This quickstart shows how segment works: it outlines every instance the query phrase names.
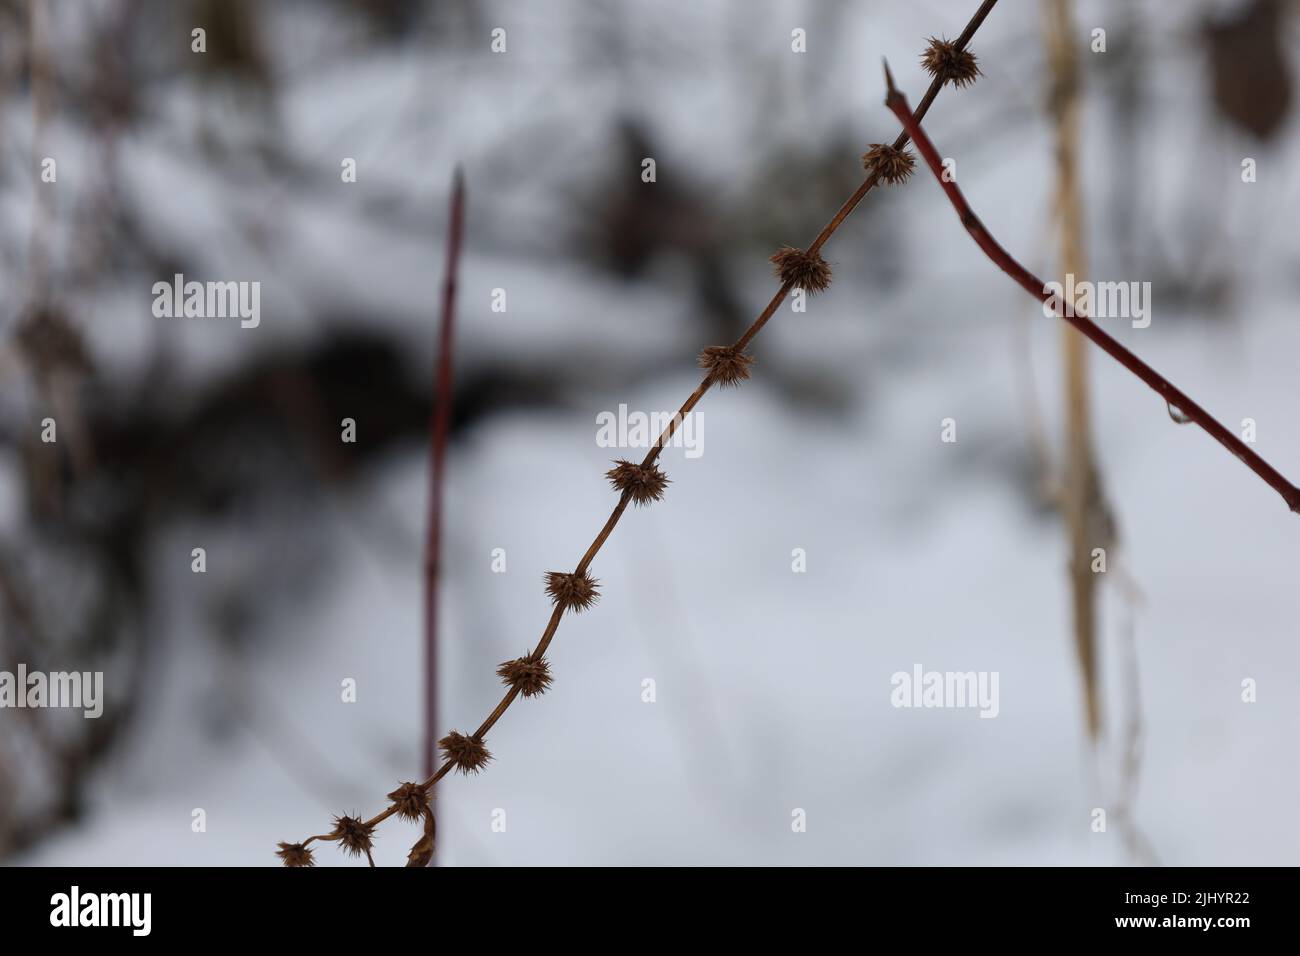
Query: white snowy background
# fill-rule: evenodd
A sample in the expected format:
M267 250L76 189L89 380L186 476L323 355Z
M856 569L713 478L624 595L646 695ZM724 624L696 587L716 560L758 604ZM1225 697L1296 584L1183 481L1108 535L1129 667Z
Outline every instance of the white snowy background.
M756 341L754 379L702 404L703 455L665 454L666 500L628 513L593 565L603 596L594 610L565 617L549 655L554 688L539 700L517 701L489 736L489 770L437 786L440 864L1121 864L1132 862L1118 828L1090 830L1093 807L1113 807L1129 698L1121 691L1122 634L1129 612L1109 579L1102 590L1107 740L1098 751L1086 744L1060 522L1030 501L1031 386L1054 448L1060 446L1060 332L966 235L932 177L873 192L825 250L837 280L806 312L785 304ZM883 103L882 56L915 105L928 80L916 60L929 34L956 36L976 2L487 2L434 7L405 41L349 44L358 27L336 4L273 3L263 12L266 46L278 71L277 147L299 162L315 187L258 175L255 167L234 174L188 150L202 121L234 137L249 111L189 79L155 88L154 116L120 143L123 188L156 236L190 250L212 276L262 280L264 317L259 328L174 320L167 332L190 382L310 337L327 307L365 322L368 310L402 319L390 331L431 372L452 167L465 168L469 208L455 351L458 376L499 357L591 366L590 385L563 408L495 413L455 436L447 463L440 706L444 727L470 731L500 698L495 666L536 643L549 611L541 576L572 567L616 501L603 476L612 452L595 444L596 415L628 407L674 410L697 383L696 352L714 341L698 320L683 256L661 256L631 281L605 271L573 240L594 184L623 176L643 189L689 188L735 236L726 265L751 317L776 288L753 227L774 209L811 227L777 241L807 243L843 196L813 182L766 183L774 156L846 143L838 173L851 189L865 145L898 131ZM151 625L164 637L140 716L94 777L82 818L6 863L25 864L274 864L276 842L326 832L332 813L372 814L399 781L417 778L422 690L421 561L428 451L422 441L386 458L323 510L269 515L258 533L187 521L153 541ZM1294 864L1300 773L1299 525L1279 497L1195 426L1177 427L1154 392L1095 350L1091 356L1097 455L1124 540L1115 560L1143 594L1133 622L1144 724L1137 824L1164 864ZM1147 280L1112 233L1118 177L1133 177L1143 235L1158 235L1176 257L1188 237L1185 214L1215 208L1214 263L1234 278L1220 303L1164 297L1158 280L1150 328L1106 327L1235 430L1245 416L1258 421L1258 451L1288 476L1300 476L1296 295L1300 247L1290 226L1300 195L1295 124L1261 145L1222 123L1209 106L1205 59L1194 42L1199 22L1241 4L1084 2L1074 6L1087 105L1081 158L1090 260L1099 279ZM1053 139L1047 112L1042 10L1032 0L1001 0L974 42L985 76L969 90L945 90L925 120L982 220L1037 272L1055 269ZM149 314L151 275L96 290L82 328L101 367L128 377L162 321ZM1111 44L1129 40L1116 25L1130 7L1146 50L1147 101L1131 165L1117 163L1108 56L1087 47L1092 27L1109 27ZM998 671L1001 713L890 706L890 674L925 669ZM255 633L236 656L214 638L213 596L233 591L260 595ZM620 166L612 129L631 115L654 135L658 184L641 187L639 164ZM64 143L60 181L94 174L93 157L70 122L50 133ZM377 834L380 865L404 862L414 829L393 822ZM10 176L4 228L25 237L31 190ZM24 522L16 462L4 459L4 526ZM10 102L4 120L15 137L30 137L30 108ZM188 43L188 25L161 17L154 43ZM310 588L282 586L285 563L311 570ZM489 29L508 30L508 53L488 53ZM357 158L359 182L344 185L338 161ZM206 546L209 572L194 575L190 549ZM808 30L808 53L790 52L790 30ZM958 442L940 443L940 420L957 419ZM1240 159L1258 160L1258 182L1241 183ZM1258 702L1241 702L1241 680L1258 681ZM489 309L491 289L506 288L505 314ZM357 703L340 702L340 681L354 678ZM261 247L244 240L254 221L269 232ZM791 832L791 810L807 811L807 833ZM792 548L807 554L807 573L791 572ZM206 811L207 832L191 832L191 810ZM20 264L5 263L5 287L17 288ZM492 573L492 549L504 548L506 573ZM403 197L384 218L366 205Z

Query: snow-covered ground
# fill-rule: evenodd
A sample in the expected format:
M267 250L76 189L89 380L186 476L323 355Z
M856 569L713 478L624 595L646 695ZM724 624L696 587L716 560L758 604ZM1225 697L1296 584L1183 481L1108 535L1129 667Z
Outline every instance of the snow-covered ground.
M1131 861L1117 823L1093 833L1093 808L1115 809L1123 718L1122 634L1133 613L1145 737L1136 820L1163 864L1290 864L1300 855L1300 835L1289 822L1300 793L1300 773L1288 758L1300 729L1300 644L1295 640L1300 526L1275 494L1195 426L1175 426L1158 396L1097 351L1091 361L1098 455L1123 538L1108 575L1123 567L1143 592L1132 613L1109 578L1102 594L1108 742L1098 754L1085 744L1060 522L1033 512L1013 463L1030 458L1024 379L1029 368L1049 431L1059 434L1060 329L977 251L932 180L919 176L882 202L907 256L902 285L881 291L865 279L857 218L827 248L838 282L800 315L785 306L757 341L754 380L704 399L703 455L664 454L670 485L665 502L627 514L593 566L603 594L595 609L566 617L549 654L556 682L543 698L515 703L488 738L494 761L480 777L446 779L436 791L441 864L1119 864ZM676 357L678 369L620 388L593 386L576 408L492 416L455 445L449 460L440 702L446 728L472 729L500 697L494 667L534 645L549 611L540 576L574 565L615 502L602 475L614 453L594 442L600 411L674 409L698 382L690 298L658 272L621 286L566 250L552 262L507 255L475 235L539 237L557 213L553 170L530 181L509 137L537 125L573 130L560 172L577 179L604 169L598 123L621 104L607 86L583 83L580 4L552 2L556 16L487 5L511 29L508 67L469 54L424 66L412 55L323 66L290 95L294 152L363 153L377 102L408 103L396 90L430 81L427 125L372 150L381 173L440 218L453 162L466 163L471 209L457 354L462 364L511 353L561 356L576 346ZM218 527L177 527L156 545L166 649L134 736L97 778L87 817L13 863L273 864L275 843L325 831L331 813L378 811L387 791L418 773L421 705L421 542L427 480L425 450L411 447L317 514L282 516L261 540L233 540ZM714 4L612 5L641 45L672 32L675 55L628 68L638 110L703 180L728 185L728 160L764 128L780 140L822 137L855 116L863 143L895 130L880 100L882 54L915 100L924 84L914 53L921 36L957 33L974 4L854 6L834 59L787 59L789 29L803 24L822 43L804 4ZM1151 328L1106 327L1230 426L1255 418L1260 452L1286 475L1300 476L1300 424L1295 421L1294 239L1281 233L1278 209L1295 207L1294 134L1260 153L1260 181L1240 183L1241 144L1224 135L1198 161L1229 196L1224 243L1250 281L1220 323L1155 296ZM944 92L926 124L941 149L956 151L961 186L991 231L1035 270L1050 263L1051 138L1039 107L1038 8L1027 0L1003 0L976 42L987 76L970 90ZM313 303L380 294L388 310L408 314L412 349L428 355L442 241L410 235L357 238L345 210L285 198L275 218L287 275L306 276L275 335L309 335ZM999 673L999 715L892 707L891 674L924 669ZM315 563L318 586L302 593L269 593L256 640L234 659L211 642L213 593L271 588L282 561ZM1170 113L1144 142L1145 214L1157 219L1184 204L1157 180L1207 121ZM799 409L763 377L765 365L835 384L846 401L835 411ZM1153 85L1187 112L1201 102L1197 59L1168 50ZM1135 279L1108 250L1103 200L1087 215L1099 278ZM1110 143L1099 133L1083 143L1087 195L1107 197ZM746 77L778 85L780 114L755 127L745 109ZM756 314L771 293L760 256L737 257L748 307ZM379 830L377 862L402 863L416 832L392 821ZM977 124L993 102L1024 111L1012 145ZM234 362L246 338L238 329L191 352ZM183 560L195 541L209 542L209 574L192 576ZM1114 13L1115 4L1082 3L1081 32ZM508 314L486 308L494 287L510 290ZM1094 97L1084 128L1109 129ZM940 441L940 421L952 417L958 441ZM1257 702L1242 702L1244 679L1257 682ZM356 702L340 700L346 678L356 679ZM206 811L206 832L191 830L194 809Z
M811 425L772 403L760 381L707 403L707 453L695 460L666 455L674 483L665 503L628 516L595 564L605 593L595 610L565 620L551 654L557 684L542 700L516 703L489 739L496 761L480 778L448 780L437 798L444 863L1097 863L1123 860L1115 839L1090 832L1090 808L1103 805L1080 734L1081 705L1068 630L1061 541L1050 524L1030 521L1004 485L963 465L964 446L1015 428L1019 418L1005 363L976 368L958 358L942 363L928 387L894 382L842 423ZM411 455L374 480L372 495L337 503L327 587L265 625L277 640L242 674L210 669L192 649L172 661L129 760L108 772L88 825L49 842L36 862L237 863L267 859L275 841L320 830L328 812L378 809L384 791L413 773L418 735L419 571L364 541L369 508L418 515L424 495L422 460ZM1170 424L1159 401L1119 371L1098 363L1099 428L1112 491L1121 506L1129 563L1146 596L1137 627L1147 734L1138 819L1166 863L1290 863L1300 842L1283 821L1300 793L1300 777L1285 756L1300 724L1293 687L1300 661L1290 625L1297 599L1286 578L1300 555L1290 515L1246 470L1194 431ZM449 724L468 729L497 699L492 666L527 649L548 613L539 572L573 563L610 504L591 416L513 417L494 421L452 460L443 693ZM1286 359L1300 335L1281 315L1259 315L1248 350L1225 363L1223 346L1200 336L1164 342L1159 358L1217 409L1261 410L1262 445L1282 466L1300 467L1297 444L1278 434L1294 382ZM917 662L929 669L999 671L1000 714L892 708L890 675ZM250 731L201 749L205 699L248 696ZM304 785L276 758L277 747L324 771L327 787ZM689 385L685 376L638 395L610 395L656 408ZM391 824L379 841L381 861L400 862L410 836ZM968 438L940 445L937 420L954 409ZM1240 680L1258 681L1258 703L1241 703ZM358 680L357 703L340 702L342 678ZM193 807L207 811L207 833L189 832ZM807 833L791 833L792 809L807 810ZM807 573L791 572L791 549L806 549ZM492 549L506 549L506 573L492 572ZM642 679L656 680L656 702L642 703ZM495 809L506 810L507 832L492 832ZM192 625L177 606L177 635Z

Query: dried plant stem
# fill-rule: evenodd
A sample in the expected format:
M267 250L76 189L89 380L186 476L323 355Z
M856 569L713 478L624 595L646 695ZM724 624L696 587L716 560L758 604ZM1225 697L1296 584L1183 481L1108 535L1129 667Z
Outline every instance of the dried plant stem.
M1194 422L1228 450L1282 497L1291 511L1300 513L1300 490L1247 445L1188 396L1076 309L1071 313L1063 301L1056 306L1062 318L1160 395L1170 407L1175 408L1189 421ZM996 242L973 211L954 181L945 181L941 157L932 142L908 109L906 98L893 84L893 79L886 64L885 71L888 93L886 104L901 122L960 217L964 227L989 258L1028 292L1050 306L1054 297L1045 287L1044 283L1021 265Z
M425 646L424 755L426 778L434 772L437 759L437 631L443 491L447 437L451 418L454 319L459 261L463 241L465 192L462 171L458 168L454 175L439 337L437 369L435 379L435 406L432 413L430 483L425 561Z
M1091 568L1091 552L1094 547L1108 547L1105 516L1109 511L1104 499L1093 446L1089 395L1087 343L1078 330L1065 326L1062 339L1064 375L1065 448L1061 506L1069 538L1068 570L1072 597L1074 638L1083 684L1087 733L1094 743L1099 738L1102 723L1096 614L1098 580ZM1068 0L1053 0L1048 4L1046 29L1051 75L1051 110L1054 120L1061 272L1082 277L1087 274L1077 158L1079 137L1079 68L1075 53Z
M642 467L653 465L679 425L718 380L718 371L710 371L683 404L678 413L667 425L643 460ZM878 175L872 171L827 223L806 252L811 255L817 253L877 183ZM631 490L624 489L615 507L578 564L574 574L584 574L624 514L631 499ZM766 307L731 348L741 353L773 316L795 283L787 280L783 282ZM951 47L959 53L964 49L996 4L997 0L984 0ZM540 661L555 635L567 606L558 602L536 647L528 656L528 660ZM519 695L518 685L511 687L473 735L473 740L480 740L496 723ZM949 78L941 72L936 72L917 109L915 119L919 123ZM446 761L424 781L423 787L431 788L453 768L454 762ZM341 837L336 832L311 836L293 847L303 849L313 843L338 841ZM364 823L365 827L372 828L392 816L398 808L391 805ZM901 149L908 141L908 133L903 133L895 141L895 148Z
M876 176L873 172L858 188L842 206L819 234L808 250L814 252L819 250L876 183ZM995 5L997 0L984 0L953 45L956 50L963 51ZM915 119L918 124L924 117L946 81L940 74L935 76L915 111ZM909 141L910 135L906 130L896 138L892 145L895 150L902 149ZM782 290L769 310L774 311L788 290ZM767 320L761 316L756 324L760 327ZM742 337L742 342L748 342L747 337Z
M642 465L654 464L680 424L715 383L713 375L706 375L665 428L643 459ZM808 248L809 253L819 250L876 184L877 176L873 171L841 206ZM605 524L585 553L576 568L578 572L586 571L618 523L629 503L629 494L624 492ZM732 347L742 351L773 316L790 291L791 283L783 283L765 308ZM957 49L964 49L998 0L984 0L955 43ZM917 108L915 119L918 123L923 118L944 84L943 76L935 76ZM530 656L535 659L541 657L558 627L562 611L557 607L538 646ZM480 736L495 723L515 698L516 692L512 687L475 736ZM909 135L903 132L895 141L894 148L901 149L908 143ZM446 767L429 782L435 782L445 773Z

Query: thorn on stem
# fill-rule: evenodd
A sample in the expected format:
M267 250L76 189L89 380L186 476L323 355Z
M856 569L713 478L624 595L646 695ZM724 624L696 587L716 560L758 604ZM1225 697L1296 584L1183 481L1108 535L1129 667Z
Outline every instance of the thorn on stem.
M899 94L894 82L893 77L886 58L882 57L882 61L887 89L886 104L890 105Z

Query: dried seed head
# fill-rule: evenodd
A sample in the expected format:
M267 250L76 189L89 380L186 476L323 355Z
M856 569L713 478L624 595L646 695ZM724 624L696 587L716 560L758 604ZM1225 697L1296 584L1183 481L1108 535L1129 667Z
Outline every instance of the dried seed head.
M453 731L439 741L439 746L444 752L449 763L463 774L467 775L471 772L480 772L492 758L481 740Z
M934 77L940 78L945 84L951 83L960 89L974 82L981 73L978 67L975 55L968 50L963 49L959 50L953 41L931 37L927 48L921 59L922 66Z
M915 156L910 150L894 148L891 144L873 143L862 157L863 167L869 172L874 172L879 180L889 184L900 184L910 177L915 168Z
M374 826L366 823L360 819L344 815L335 818L335 827L330 836L338 841L345 852L357 856L364 854L368 856L373 846L373 836Z
M387 795L394 807L397 816L405 820L418 821L422 816L429 804L429 797L427 789L421 784L409 782L402 784L396 789Z
M629 494L632 501L637 505L643 505L662 499L667 485L670 481L662 470L655 464L643 465L624 460L614 460L615 467L605 474L615 489Z
M528 698L542 695L552 682L547 661L543 658L535 660L526 656L503 663L497 668L496 673L506 685L516 688L522 696Z
M787 246L778 250L771 258L775 267L774 272L783 282L802 289L810 295L823 291L829 286L831 279L831 268L818 252L811 252Z
M754 358L735 346L708 346L700 354L698 360L699 367L706 370L716 383L722 386L732 386L751 377L749 366L753 364Z
M586 571L570 573L556 572L548 572L545 577L546 589L552 600L554 606L567 610L581 611L590 608L598 599L598 584Z
M301 843L293 843L279 842L277 855L286 867L313 867L315 864L312 851Z

